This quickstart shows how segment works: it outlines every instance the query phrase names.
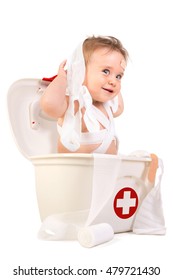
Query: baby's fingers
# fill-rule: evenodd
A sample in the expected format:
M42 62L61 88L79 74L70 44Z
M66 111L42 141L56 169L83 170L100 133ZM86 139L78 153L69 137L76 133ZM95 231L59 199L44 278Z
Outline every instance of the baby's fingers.
M66 65L67 60L65 60L62 62L61 63L59 66L58 72L58 76L62 76L66 77L67 71L64 69Z
M65 60L61 62L59 66L59 69L62 69L63 67L63 70L66 64L67 60Z

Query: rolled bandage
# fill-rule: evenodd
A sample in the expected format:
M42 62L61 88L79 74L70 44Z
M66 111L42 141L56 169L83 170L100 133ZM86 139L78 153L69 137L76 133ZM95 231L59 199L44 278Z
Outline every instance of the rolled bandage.
M114 233L112 227L111 228L110 224L104 223L100 223L102 224L98 224L82 228L78 231L78 240L81 245L88 248L93 247L100 244L110 241L114 237Z

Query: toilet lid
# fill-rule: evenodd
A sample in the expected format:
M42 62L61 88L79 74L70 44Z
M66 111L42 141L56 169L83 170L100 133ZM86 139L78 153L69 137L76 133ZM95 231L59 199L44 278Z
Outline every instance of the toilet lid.
M48 84L47 82L37 79L24 79L16 81L12 84L8 92L7 101L9 117L13 133L18 147L25 157L29 158L33 156L37 156L45 154L56 153L57 151L57 137L58 137L56 120L51 119L44 115L44 114L41 110L39 103L40 98Z

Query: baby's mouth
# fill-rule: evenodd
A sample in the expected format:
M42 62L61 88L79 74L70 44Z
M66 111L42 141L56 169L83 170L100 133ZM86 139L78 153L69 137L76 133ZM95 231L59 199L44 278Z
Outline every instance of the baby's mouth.
M108 88L101 88L104 90L108 92L109 93L113 93L113 90Z

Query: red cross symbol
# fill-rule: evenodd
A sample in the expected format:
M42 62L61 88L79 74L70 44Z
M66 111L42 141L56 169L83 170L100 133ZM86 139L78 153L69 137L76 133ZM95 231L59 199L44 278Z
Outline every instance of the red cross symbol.
M119 218L126 219L130 218L136 211L138 206L138 198L137 194L133 189L129 187L125 187L118 192L115 197L113 207L114 205L114 210L116 214Z

